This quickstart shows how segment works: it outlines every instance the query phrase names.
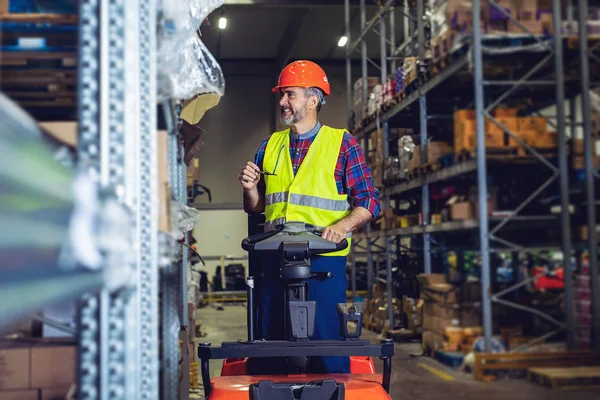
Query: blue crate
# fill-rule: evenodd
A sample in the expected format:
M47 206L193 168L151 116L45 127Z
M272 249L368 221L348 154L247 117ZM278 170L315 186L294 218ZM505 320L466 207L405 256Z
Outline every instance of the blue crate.
M453 369L459 368L463 363L465 355L462 353L455 352L435 351L434 358L443 364Z

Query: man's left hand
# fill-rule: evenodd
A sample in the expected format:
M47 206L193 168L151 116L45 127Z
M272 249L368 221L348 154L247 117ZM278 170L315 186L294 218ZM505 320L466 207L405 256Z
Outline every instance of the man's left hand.
M339 243L346 238L348 232L344 227L339 224L336 224L331 226L324 229L322 236L325 239L335 243Z

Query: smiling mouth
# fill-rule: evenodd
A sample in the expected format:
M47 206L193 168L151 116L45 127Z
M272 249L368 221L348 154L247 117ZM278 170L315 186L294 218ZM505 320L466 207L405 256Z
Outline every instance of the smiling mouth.
M282 106L281 111L282 114L291 113L291 109L289 108L283 107Z

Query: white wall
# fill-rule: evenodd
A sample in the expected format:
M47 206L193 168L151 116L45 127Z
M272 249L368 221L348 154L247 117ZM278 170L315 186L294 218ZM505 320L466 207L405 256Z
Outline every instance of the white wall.
M199 254L204 257L224 256L241 257L246 257L248 253L241 248L241 242L247 235L247 216L243 211L235 210L201 210L200 223L194 228L193 235L197 242L196 246ZM211 281L217 266L221 265L221 261L210 261L206 260L206 268L200 263L196 265L196 268L207 272L209 279ZM248 264L246 260L240 261L231 261L225 260L224 265L235 263L243 264L247 268ZM224 268L222 268L222 273L224 273Z

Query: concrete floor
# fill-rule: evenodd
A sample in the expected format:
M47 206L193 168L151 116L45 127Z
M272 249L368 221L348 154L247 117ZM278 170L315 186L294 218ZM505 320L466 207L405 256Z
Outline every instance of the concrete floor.
M428 400L442 400L459 398L463 400L534 400L538 399L561 400L585 400L600 399L600 390L571 390L567 391L553 390L535 385L524 380L508 379L491 383L485 383L474 381L471 375L452 370L428 357L412 356L420 354L420 345L412 343L396 344L392 366L391 395L392 399ZM198 338L196 342L211 342L214 346L223 341L233 341L246 338L246 304L225 306L221 312L212 307L207 307L197 311L197 322L202 325L202 331L208 335L202 338ZM375 342L379 340L379 335L369 331L363 331L363 339ZM219 376L222 362L216 361L211 364L211 376ZM382 364L379 360L376 364L378 372L382 371Z

